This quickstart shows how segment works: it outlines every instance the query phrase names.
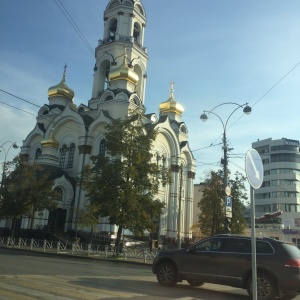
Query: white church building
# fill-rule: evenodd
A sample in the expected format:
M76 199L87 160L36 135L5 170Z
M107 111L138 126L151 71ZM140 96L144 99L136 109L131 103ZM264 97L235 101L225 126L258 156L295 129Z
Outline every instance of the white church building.
M35 215L35 220L29 220L25 216L19 223L19 228L25 229L46 228L50 230L65 232L76 229L76 208L84 206L86 199L84 191L76 181L85 165L91 163L91 156L105 153L106 142L103 134L105 125L113 119L126 117L132 109L142 108L145 112L144 120L145 126L154 126L159 132L152 149L153 160L163 165L171 170L172 178L172 183L160 189L155 197L166 204L158 220L158 235L168 238L176 238L179 230L180 238L192 238L191 229L193 221L193 205L195 166L195 161L188 143L188 130L181 118L184 110L182 105L174 99L174 83L171 84L170 95L169 99L162 99L162 103L158 103L159 114L151 113L145 111L145 95L148 57L147 50L144 46L144 36L147 19L145 10L140 0L110 0L104 12L104 29L103 36L95 50L95 61L93 83L90 99L78 106L73 103L75 93L66 83L66 69L65 67L61 81L48 89L48 102L38 110L36 125L23 142L21 149L21 155L31 163L36 160L48 170L55 183L54 188L61 194L57 210ZM105 233L114 233L118 230L115 224L108 224L107 218L99 218L98 232Z

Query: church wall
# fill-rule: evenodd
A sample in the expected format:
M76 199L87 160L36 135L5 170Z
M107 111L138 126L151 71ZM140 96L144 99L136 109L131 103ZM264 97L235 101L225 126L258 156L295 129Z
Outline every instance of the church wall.
M96 55L92 93L92 98L78 110L73 103L73 98L69 97L70 89L61 91L64 96L52 94L48 98L51 109L46 116L44 114L48 108L47 104L39 112L39 121L47 127L43 137L40 129L36 128L30 139L26 140L24 147L33 161L36 150L41 146L41 141L49 136L51 129L54 128L54 137L60 143L56 153L59 162L61 155L61 149L64 144L68 148L63 169L73 180L78 177L84 165L91 163L91 156L99 154L100 144L104 136L105 125L113 119L126 117L131 109L138 108L144 109L146 81L146 73L148 58L147 52L143 45L146 19L142 13L143 9L135 9L129 6L122 5L122 10L118 4L116 7L108 10L104 13L104 26L103 39L96 49ZM159 132L152 148L153 161L171 170L172 183L166 186L160 186L158 194L154 197L166 205L159 217L159 235L176 239L178 230L178 218L180 214L180 237L191 237L190 228L192 224L193 200L193 184L194 160L190 150L187 146L182 146L188 139L187 129L180 119L183 111L173 98L174 89L172 83L171 97L165 104L172 100L176 108L170 105L170 111L160 111L160 120L152 123ZM79 183L74 187L66 177L56 178L55 187L61 188L63 192L63 197L57 208L66 210L66 220L64 230L81 228L76 223L76 207L83 207L86 201L85 193ZM97 231L115 233L118 226L108 224L108 218L101 218ZM109 73L119 69L124 60L125 51L128 58L126 61L129 66L121 70L122 75L115 77L109 77ZM45 212L42 219L33 220L32 226L47 225L49 212ZM75 146L73 166L68 165L68 159L70 155L70 149L73 142ZM116 30L111 26L117 21L116 31L112 33L115 38L108 41L111 30ZM60 85L52 87L51 93L58 87L62 90L65 77L65 71ZM23 223L24 228L30 226L30 221L24 218ZM181 201L181 210L179 211L179 201ZM109 78L113 78L112 82L108 82ZM139 80L135 79L137 74ZM89 228L84 228L89 232Z

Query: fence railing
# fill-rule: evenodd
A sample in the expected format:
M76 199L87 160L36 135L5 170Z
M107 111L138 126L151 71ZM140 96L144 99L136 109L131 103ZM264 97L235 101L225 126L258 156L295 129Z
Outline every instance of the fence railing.
M116 258L114 250L110 245L102 245L79 243L67 243L60 241L54 241L31 239L21 238L1 237L0 235L0 245L12 248L28 249L35 251L49 252L53 252L63 254L67 254L85 256L83 255L109 259L110 258ZM151 251L150 248L145 247L141 246L142 247L123 247L122 251L117 258L120 258L137 261L145 263L151 262L155 256L158 250Z

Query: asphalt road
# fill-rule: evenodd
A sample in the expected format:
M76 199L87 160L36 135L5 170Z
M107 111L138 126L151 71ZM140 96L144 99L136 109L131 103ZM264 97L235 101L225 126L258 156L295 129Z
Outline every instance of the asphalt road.
M87 258L76 258L45 254L12 249L0 248L0 300L35 300L39 299L52 300L76 300L123 299L141 299L145 300L152 299L209 300L244 300L249 298L244 290L217 285L207 284L198 288L191 287L186 283L179 283L176 287L170 288L163 287L158 284L155 277L151 271L151 266L101 260L95 260Z

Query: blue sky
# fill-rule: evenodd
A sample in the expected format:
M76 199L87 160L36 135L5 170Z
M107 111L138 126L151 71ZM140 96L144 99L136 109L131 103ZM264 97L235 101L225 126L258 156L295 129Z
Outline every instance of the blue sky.
M197 166L196 183L203 179L206 170L219 168L218 164L222 155L222 146L207 147L221 143L222 123L213 115L205 124L198 119L204 110L209 110L223 102L247 103L254 108L250 116L243 116L242 109L235 112L228 122L227 137L234 157L230 157L229 168L244 173L244 157L252 142L271 137L276 140L284 137L292 139L299 139L298 113L300 106L300 66L296 65L300 62L300 0L254 0L250 1L234 0L142 0L148 19L146 28L144 45L148 48L149 59L147 73L146 107L147 113L154 112L158 114L158 105L169 98L171 80L175 82L175 99L185 107L182 119L188 127L190 148L194 151ZM18 96L41 106L48 102L47 95L48 88L56 84L61 80L64 63L68 64L66 82L75 92L75 104L87 103L91 96L93 76L94 57L67 20L53 0L44 1L36 0L1 0L0 5L0 89ZM35 118L38 108L0 91L0 126L1 130L0 145L8 140L15 141L20 145L35 125ZM103 37L103 12L109 0L61 0L92 48L97 47L97 41ZM225 105L214 111L225 121L234 109L235 105ZM31 113L29 114L1 103L1 101ZM11 159L15 150L11 149L7 159ZM4 160L4 154L0 152L0 161Z

